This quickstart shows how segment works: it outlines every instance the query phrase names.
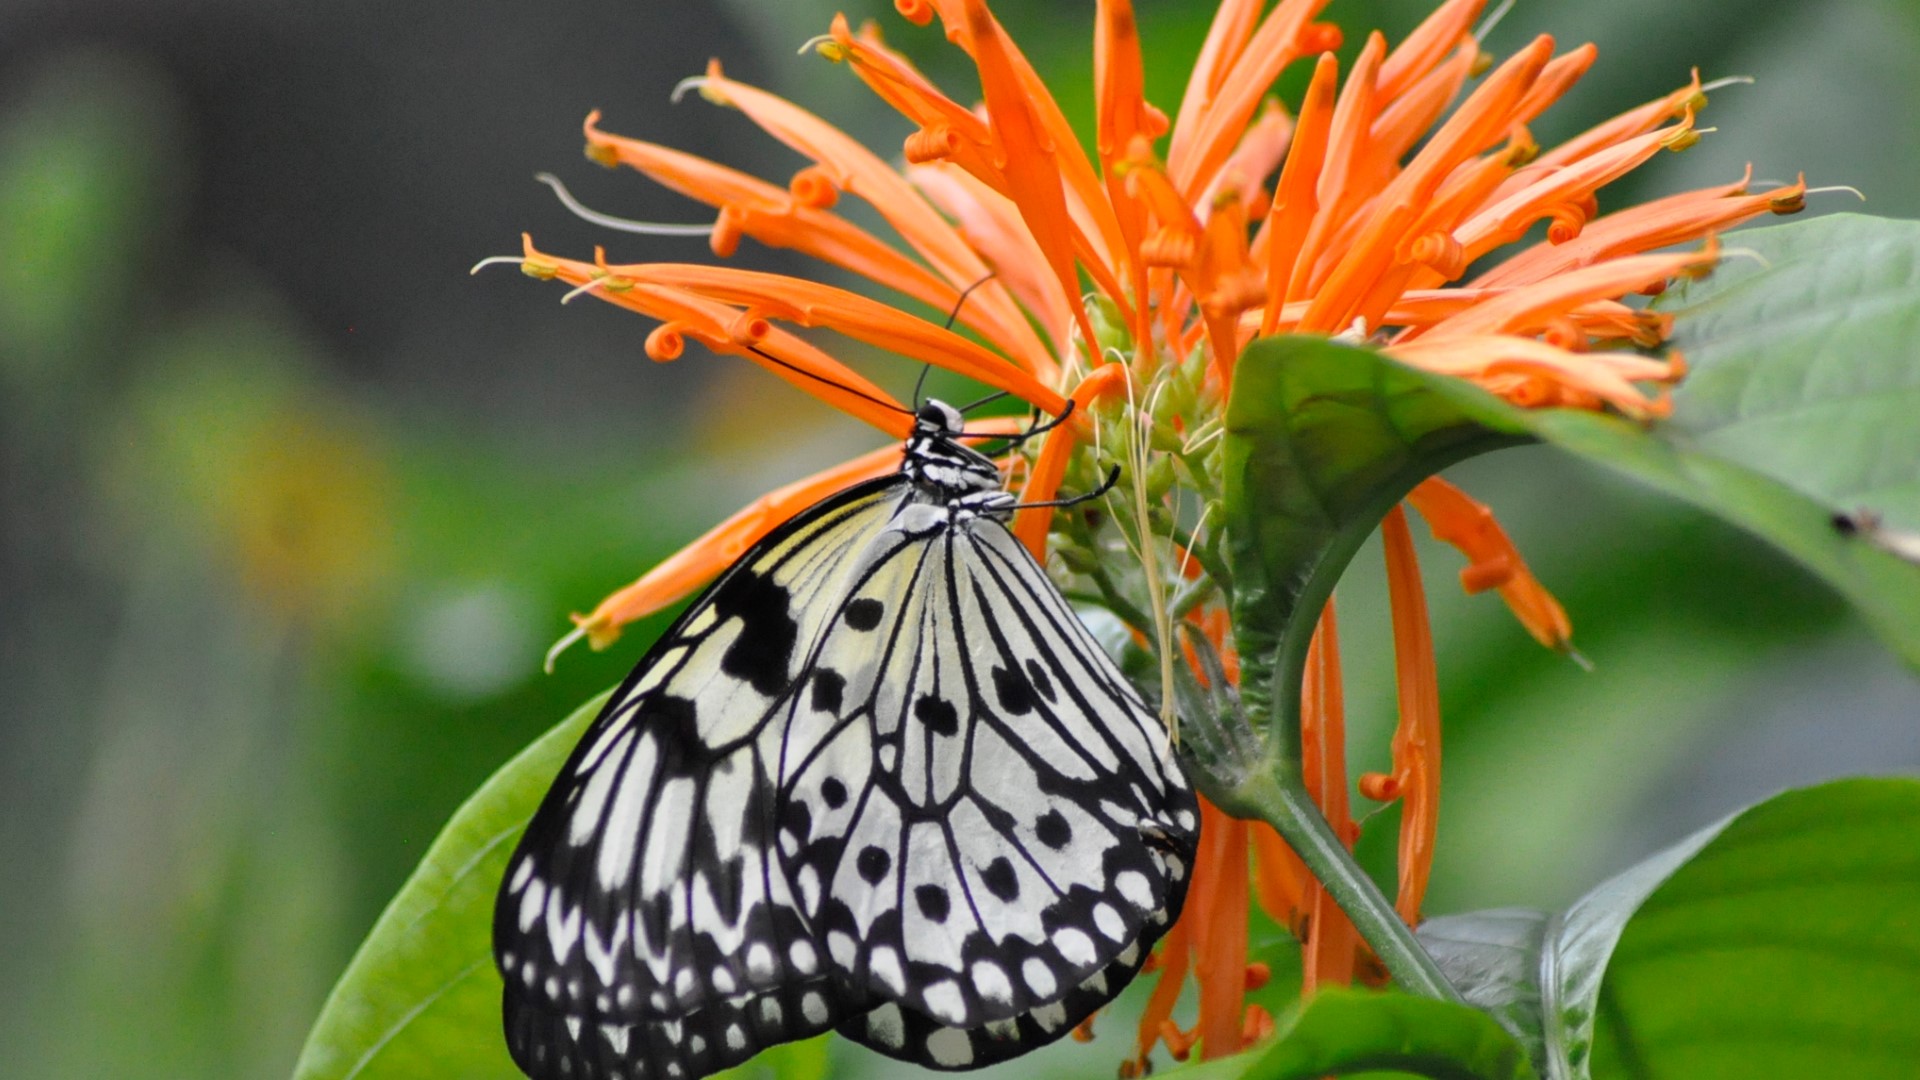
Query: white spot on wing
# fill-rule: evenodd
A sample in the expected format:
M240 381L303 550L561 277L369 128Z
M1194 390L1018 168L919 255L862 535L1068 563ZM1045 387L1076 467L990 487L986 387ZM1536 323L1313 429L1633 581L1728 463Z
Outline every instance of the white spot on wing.
M975 962L972 966L971 973L974 985L978 993L985 998L1009 1004L1013 998L1013 989L1005 971L999 964L989 961L983 960Z
M631 1026L606 1024L600 1026L599 1030L606 1041L613 1054L617 1056L622 1056L626 1054L631 1032Z
M612 986L612 973L614 969L614 959L626 945L626 913L621 913L612 926L612 942L601 942L598 928L589 922L586 926L586 955L595 975L600 976L602 986ZM632 995L635 991L627 986L621 986L624 994ZM625 1000L619 1005L627 1005Z
M519 915L519 928L523 933L529 932L538 920L543 906L546 892L544 884L537 878L530 882L522 899Z
M921 993L929 1015L938 1020L949 1025L959 1025L967 1019L965 1002L958 984L951 980L944 979L927 986Z
M1067 927L1055 932L1053 936L1053 943L1067 961L1077 967L1092 964L1097 958L1097 953L1091 940L1086 934L1075 928Z
M763 942L756 942L748 950L746 961L748 972L756 979L763 979L772 975L775 969L775 962L770 948Z
M816 970L818 961L816 950L810 942L803 939L793 941L789 947L789 961L800 974L811 974Z
M1050 966L1038 957L1030 957L1022 964L1022 977L1035 996L1042 998L1050 998L1057 989L1057 981Z
M869 961L869 970L895 995L905 994L906 982L898 954L890 946L880 946L873 949Z
M867 1033L874 1041L897 1051L905 1045L904 1018L897 1003L889 1002L867 1013Z
M936 1030L926 1039L926 1048L930 1058L940 1066L951 1068L967 1065L973 1061L973 1052L970 1038L964 1031L950 1027Z
M546 928L556 963L565 964L581 934L582 924L582 910L576 906L566 910L563 916L561 903L548 904Z
M835 963L843 968L851 969L857 954L857 947L852 937L842 931L836 930L828 934L828 950Z

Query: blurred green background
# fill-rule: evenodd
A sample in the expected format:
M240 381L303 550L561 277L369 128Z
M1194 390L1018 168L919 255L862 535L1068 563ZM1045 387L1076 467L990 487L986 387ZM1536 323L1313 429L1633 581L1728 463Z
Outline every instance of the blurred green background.
M667 93L716 54L734 76L781 91L889 149L906 131L838 67L793 53L835 10L822 3L503 5L16 0L0 9L0 798L0 1035L8 1075L42 1078L283 1077L333 977L452 808L511 752L626 671L658 624L638 628L606 655L577 650L543 676L540 654L580 611L756 494L875 443L870 433L734 361L647 362L643 320L500 270L466 276L478 257L516 252L522 228L563 254L607 243L615 260L705 258L704 242L607 235L570 218L530 176L555 170L593 207L641 219L708 221L699 207L580 159L579 119L603 107L607 126L784 180L799 161L734 116ZM1753 540L1541 449L1470 462L1454 478L1491 504L1573 616L1592 674L1536 649L1493 599L1459 595L1452 552L1426 545L1447 722L1445 809L1431 911L1565 900L1669 840L1782 786L1846 773L1920 769L1920 688L1825 590ZM1920 216L1920 4L1523 0L1488 40L1502 54L1538 31L1601 46L1594 73L1535 129L1543 145L1701 74L1757 79L1716 93L1702 121L1718 132L1602 193L1604 206L1739 176L1855 185L1874 214ZM1357 769L1382 766L1393 696L1377 549L1367 550L1340 591ZM1088 112L1090 5L1029 2L994 5L1078 117ZM1139 0L1154 101L1172 111L1209 5ZM1352 49L1373 25L1397 40L1429 7L1423 0L1334 1ZM961 96L972 94L955 54L875 5L860 8ZM1111 1075L1124 1035L1111 1020L1100 1043L1011 1069ZM867 370L904 395L918 370L867 358ZM799 260L747 246L743 264L802 271ZM1392 845L1389 814L1365 844L1377 861ZM835 1051L848 1069L885 1073L870 1054ZM1815 195L1812 212L1854 207L1849 194Z

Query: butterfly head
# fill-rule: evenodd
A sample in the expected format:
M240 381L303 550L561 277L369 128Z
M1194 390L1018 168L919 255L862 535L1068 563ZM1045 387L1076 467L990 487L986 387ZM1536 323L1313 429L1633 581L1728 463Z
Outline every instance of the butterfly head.
M954 437L962 433L964 426L964 417L958 409L938 399L929 399L920 406L915 415L915 434L943 435Z
M916 410L914 426L907 440L902 470L914 482L947 498L1000 489L1001 480L998 468L993 460L962 443L960 437L964 431L964 418L957 408L936 399L929 399Z

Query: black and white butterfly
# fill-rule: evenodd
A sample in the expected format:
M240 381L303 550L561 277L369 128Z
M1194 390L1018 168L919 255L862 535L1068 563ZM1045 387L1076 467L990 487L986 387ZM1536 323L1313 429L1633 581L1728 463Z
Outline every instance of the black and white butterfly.
M855 485L811 507L765 537L717 580L642 659L573 751L510 861L495 913L495 958L505 979L504 1022L513 1059L535 1080L691 1080L743 1061L765 1046L833 1030L893 1057L947 1070L987 1065L1057 1039L1118 993L1180 910L1199 830L1195 798L1172 753L1168 735L1006 524L1016 504L991 460L963 443L961 412L934 400L918 409L900 472Z

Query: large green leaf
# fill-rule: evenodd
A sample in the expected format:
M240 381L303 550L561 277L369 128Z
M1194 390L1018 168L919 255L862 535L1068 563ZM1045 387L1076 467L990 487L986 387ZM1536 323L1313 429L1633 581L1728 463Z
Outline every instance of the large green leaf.
M499 1033L501 982L491 958L490 934L492 905L514 843L568 754L605 701L604 695L588 703L501 768L457 811L375 925L329 997L295 1068L296 1080L445 1077L520 1079Z
M1422 926L1419 936L1471 1000L1523 1036L1549 1080L1659 1076L1702 1078L1907 1075L1920 1050L1920 886L1920 782L1908 779L1855 779L1789 792L1731 816L1608 881L1561 914L1507 910L1437 918Z
M1682 349L1693 370L1677 390L1666 438L1762 473L1830 507L1875 509L1891 524L1920 531L1920 319L1920 222L1838 215L1737 233L1729 242L1735 250L1711 276L1676 289L1665 305L1678 310L1673 346Z

